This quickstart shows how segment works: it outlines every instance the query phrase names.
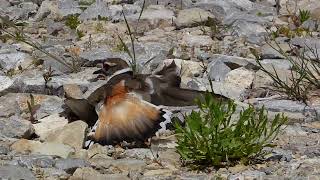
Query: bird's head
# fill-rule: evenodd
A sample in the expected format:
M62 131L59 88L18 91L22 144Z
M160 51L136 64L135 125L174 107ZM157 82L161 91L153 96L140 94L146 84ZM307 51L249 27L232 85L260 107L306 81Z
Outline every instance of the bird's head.
M118 71L128 68L130 68L129 67L128 63L124 60L120 58L108 58L102 62L102 66L100 70L95 71L93 74L100 74L106 76L110 76L114 74Z

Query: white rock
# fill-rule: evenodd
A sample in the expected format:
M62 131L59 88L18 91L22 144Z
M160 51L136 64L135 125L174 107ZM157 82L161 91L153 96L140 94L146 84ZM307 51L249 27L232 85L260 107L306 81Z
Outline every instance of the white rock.
M53 114L51 115L46 117L42 119L38 120L40 122L33 125L35 130L35 133L39 136L41 140L44 140L52 131L63 128L67 123L68 125L68 121L67 119L63 117L59 117L59 114Z
M250 87L254 79L254 72L251 71L244 68L238 68L231 71L227 74L225 79L225 83L229 83L240 87L245 89Z
M10 78L6 76L0 76L0 94L4 93L4 91L5 91L13 85L14 81Z
M84 144L85 136L86 131L88 126L87 123L86 123L82 121L76 121L69 124L68 124L61 129L59 129L55 131L50 132L46 139L46 142L52 142L64 144L71 146L78 150L82 148Z
M74 148L71 147L67 145L56 143L42 143L38 141L27 140L25 139L21 139L14 143L11 147L14 151L21 153L27 152L31 152L33 154L52 155L54 156L55 155L64 158L66 158L71 155L75 152Z
M204 22L208 20L208 17L213 18L214 18L214 15L207 11L199 8L189 8L191 9L186 9L179 11L176 21L176 25L179 27L186 27L191 26L196 23Z

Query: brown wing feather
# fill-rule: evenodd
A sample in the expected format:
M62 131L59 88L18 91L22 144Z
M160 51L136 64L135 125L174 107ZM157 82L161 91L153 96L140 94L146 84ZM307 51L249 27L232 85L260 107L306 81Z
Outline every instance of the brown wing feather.
M137 140L142 140L157 130L160 118L160 111L154 107L146 103L135 97L128 95L124 97L112 97L104 107L99 115L99 121L100 121L95 134L95 140L104 144L111 144L115 141L120 141L124 140L128 141Z

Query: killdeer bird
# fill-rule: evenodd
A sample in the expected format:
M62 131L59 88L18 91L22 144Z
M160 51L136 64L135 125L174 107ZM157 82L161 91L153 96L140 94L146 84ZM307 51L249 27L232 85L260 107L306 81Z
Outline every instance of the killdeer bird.
M86 146L90 146L93 142L97 142L101 144L112 144L123 141L128 141L145 140L155 134L166 131L167 127L171 122L170 118L172 113L161 107L166 106L186 106L195 105L194 98L200 98L203 92L184 89L180 88L181 79L177 73L177 67L174 60L170 65L166 66L160 71L154 74L134 74L124 60L118 59L112 59L104 62L102 69L94 72L107 78L107 83L103 86L99 88L89 96L87 105L92 106L89 114L95 113L99 116L89 135L89 141L86 142ZM220 99L224 99L224 96L216 95ZM95 107L96 112L92 112L93 107ZM69 101L69 105L73 103ZM78 111L78 114L83 114Z
M107 95L99 112L99 118L90 135L89 139L102 144L112 144L123 141L143 141L155 134L159 130L166 131L166 125L170 123L170 112L165 110L146 101L138 94L134 92L131 88L126 85L126 80L122 80L113 86L111 92Z

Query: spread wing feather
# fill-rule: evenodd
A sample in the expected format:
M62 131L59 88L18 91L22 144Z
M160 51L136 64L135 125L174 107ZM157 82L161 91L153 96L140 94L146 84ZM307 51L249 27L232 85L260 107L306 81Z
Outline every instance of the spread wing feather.
M95 141L100 142L104 144L111 144L114 142L125 140L129 141L132 140L143 140L147 136L155 132L159 127L159 122L161 118L161 112L157 108L142 100L130 95L128 95L120 100L114 99L107 100L109 101L102 109L99 115L99 121L94 137Z

